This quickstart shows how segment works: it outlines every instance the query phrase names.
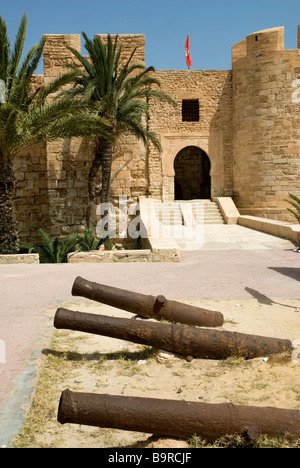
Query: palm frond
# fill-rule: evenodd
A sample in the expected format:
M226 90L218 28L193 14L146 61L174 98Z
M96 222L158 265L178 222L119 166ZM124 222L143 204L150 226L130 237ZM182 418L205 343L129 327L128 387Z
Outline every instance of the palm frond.
M73 53L73 54L81 64L86 72L87 72L89 76L93 77L94 75L94 69L93 65L85 56L81 55L79 51L75 49L70 46L66 46L68 50ZM82 75L82 72L75 65L71 64L70 65L66 65L66 68L68 68L72 70L76 70L80 72Z
M11 75L13 79L15 77L19 81L20 81L27 75L28 77L28 75L27 71L30 65L33 60L37 60L35 58L39 50L40 46L39 44L34 44L29 51L21 64L17 76L16 73Z
M68 254L75 251L77 246L78 241L78 237L76 234L72 234L62 239L56 239L56 263L67 263L68 259Z
M128 132L134 135L146 145L150 142L161 152L161 145L158 137L147 128L147 119L149 111L149 99L155 99L175 105L174 101L167 93L160 89L160 82L154 74L155 70L152 66L146 68L144 64L132 62L137 48L132 50L124 65L121 61L122 45L118 40L118 35L113 39L111 35L107 35L106 41L97 35L92 41L83 31L82 35L85 41L84 45L89 55L88 60L80 55L78 51L70 49L83 67L80 74L74 80L72 89L66 91L66 96L82 100L89 103L91 112L95 112L99 119L104 118L111 123L111 133L115 136ZM111 155L102 164L103 180L109 180L109 175L111 171ZM106 185L102 184L102 190L101 194L102 200L107 200L109 196L109 182Z
M41 239L42 244L40 245L35 246L35 251L39 254L40 258L40 263L56 263L55 244L55 242L50 236L47 232L40 228L34 227L34 228L38 233Z
M71 95L66 100L59 94L63 87L78 79L85 79L79 70L74 68L53 81L48 86L32 89L32 78L43 52L45 39L31 48L22 63L20 64L26 34L27 16L24 14L16 38L13 53L11 49L5 21L0 16L0 78L6 82L6 103L0 105L0 153L2 158L6 160L11 159L19 152L41 141L52 141L59 138L94 136L110 139L110 128L106 118L97 115L95 110L83 100Z
M27 22L27 16L28 15L24 14L21 20L21 21L18 32L17 33L15 42L14 46L14 50L11 59L10 64L10 68L9 72L11 77L15 76L17 73L22 55L25 43L26 36Z
M91 230L90 229L86 229L84 233L84 234L78 236L78 247L83 251L87 251L98 250L100 246L105 240L106 239L101 239L95 236Z
M289 198L284 201L286 201L292 206L296 209L294 210L290 209L292 208L287 208L287 209L296 219L300 224L300 198L290 193L289 196Z
M5 21L0 15L0 79L1 79L6 83L7 83L9 64L10 58L10 54L11 46L9 37L7 33L7 26Z
M45 39L41 39L40 43L36 44L32 47L24 61L23 65L21 69L21 73L24 69L25 75L28 79L31 79L37 68L42 56L44 48L45 43Z
M113 139L113 136L109 137L110 124L104 118L100 118L95 115L89 114L78 114L69 109L65 108L63 102L57 101L45 107L39 108L30 114L24 117L21 124L19 124L19 128L24 128L11 144L11 148L14 154L39 142L50 141L54 141L61 138L82 137L90 136L109 139Z
M35 229L38 233L41 240L41 243L37 245L34 245L26 243L21 244L20 247L30 252L34 252L39 254L40 263L67 263L68 259L68 254L72 252L76 249L78 238L77 234L72 234L66 237L62 238L56 238L52 239L50 235L44 230L42 228L32 227L32 229Z

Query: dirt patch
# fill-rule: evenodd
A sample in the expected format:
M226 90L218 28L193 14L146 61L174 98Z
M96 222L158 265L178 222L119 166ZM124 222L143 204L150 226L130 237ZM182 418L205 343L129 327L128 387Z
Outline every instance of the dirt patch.
M270 406L289 409L300 409L300 364L288 355L278 355L268 359L260 358L249 360L234 357L224 360L194 359L188 363L185 357L110 338L62 330L54 330L51 346L45 350L41 363L38 382L25 425L14 441L14 446L39 448L52 447L60 448L151 447L155 446L172 447L187 446L187 441L177 441L149 439L151 434L74 425L70 424L62 425L57 422L57 411L61 392L68 388L73 391L179 400L221 403L230 402L237 405ZM256 299L183 301L224 313L225 323L220 329L293 340L300 340L300 300L284 299L272 299L260 296ZM90 301L62 304L69 309L118 317L133 318L132 314ZM50 310L49 315L54 316L55 310Z

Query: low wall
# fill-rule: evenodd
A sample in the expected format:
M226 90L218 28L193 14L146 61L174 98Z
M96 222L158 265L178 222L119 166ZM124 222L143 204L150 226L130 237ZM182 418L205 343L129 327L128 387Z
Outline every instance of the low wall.
M102 251L80 252L70 253L68 256L68 263L102 263L133 262L152 262L151 254L151 250L146 250L116 250Z
M226 224L238 224L245 227L262 232L278 237L287 239L293 242L297 242L297 235L300 230L300 224L293 224L271 219L247 215L241 215L239 211L230 197L217 197L212 200L217 202L219 207L226 222Z
M39 262L39 255L37 254L14 254L8 255L10 254L6 255L0 255L0 264L38 264Z
M287 239L293 242L297 242L297 235L300 230L300 224L286 224L279 221L262 218L255 217L251 216L239 216L238 220L238 224L249 228L279 237Z
M233 201L232 198L228 197L215 197L214 196L213 201L217 203L224 219L227 225L228 224L237 224L240 214Z
M181 258L180 249L177 244L173 239L145 239L149 247L141 250L117 250L103 251L81 252L70 253L68 256L68 263L118 263L122 262L125 263L129 262L133 263L138 262L180 262Z
M161 238L155 239L149 238L148 240L151 248L152 254L152 262L181 262L181 252L180 248L177 243L174 239L159 239Z

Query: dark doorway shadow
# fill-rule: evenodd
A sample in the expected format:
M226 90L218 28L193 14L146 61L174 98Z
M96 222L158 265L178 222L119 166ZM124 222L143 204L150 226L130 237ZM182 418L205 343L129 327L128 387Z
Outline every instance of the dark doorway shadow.
M175 200L209 199L211 198L211 178L210 174L211 166L210 160L206 152L195 146L187 146L178 153L174 161L175 181Z

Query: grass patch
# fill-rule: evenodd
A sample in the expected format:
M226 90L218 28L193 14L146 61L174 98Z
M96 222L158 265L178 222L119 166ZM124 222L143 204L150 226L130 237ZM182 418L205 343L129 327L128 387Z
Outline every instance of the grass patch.
M293 440L288 438L280 438L268 437L264 435L258 437L258 439L254 441L248 441L240 435L228 435L220 438L213 442L209 442L195 435L188 440L190 448L223 448L227 449L238 448L245 448L264 449L271 448L276 449L291 448L300 448L300 440L298 439Z
M99 341L92 336L69 331L55 330L50 347L44 350L37 383L27 418L20 432L13 442L15 448L74 448L125 447L132 446L141 438L141 434L111 429L94 428L68 424L62 426L57 421L58 404L62 391L68 388L74 391L89 391L97 393L127 394L137 389L139 394L156 398L166 398L170 395L183 394L184 399L189 400L193 388L197 387L198 399L204 399L212 402L230 401L235 404L245 404L252 405L256 402L267 400L271 393L266 383L267 371L269 382L276 382L281 376L280 369L286 367L286 361L282 358L271 359L269 363L263 363L259 360L249 361L239 357L233 357L219 361L195 359L190 363L180 360L163 363L157 362L157 351L150 347L136 345L126 349L118 349L118 342L113 352L106 352L99 347ZM228 436L220 438L213 443L205 441L201 437L195 436L188 441L190 448L300 448L300 440L291 440L287 438L273 438L262 436L252 443L239 436ZM300 400L300 391L293 379L293 384L286 387L295 403ZM232 384L224 387L224 375ZM170 393L162 396L167 387Z

